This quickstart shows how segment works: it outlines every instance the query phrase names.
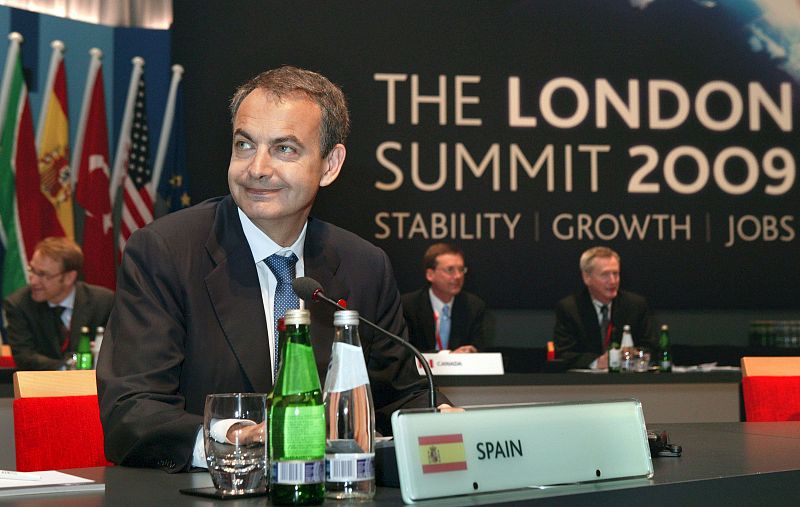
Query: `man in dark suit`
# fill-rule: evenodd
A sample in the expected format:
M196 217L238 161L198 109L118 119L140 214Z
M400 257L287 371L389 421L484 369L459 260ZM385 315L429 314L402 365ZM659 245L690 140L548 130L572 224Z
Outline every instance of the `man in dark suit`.
M66 368L65 358L69 352L77 350L81 327L88 326L93 333L97 326L105 326L113 303L113 291L77 280L83 264L83 255L80 247L68 238L50 237L38 242L28 268L29 284L9 295L4 302L9 342L17 370L57 370Z
M120 464L157 467L173 472L204 465L201 428L206 394L226 392L269 392L273 384L275 347L273 306L277 281L266 261L271 257L296 258L296 276L307 275L319 281L331 297L347 299L348 306L399 336L406 332L399 297L389 259L383 251L343 229L308 216L318 190L336 180L345 158L344 142L350 126L343 92L320 74L284 66L258 75L237 90L231 104L233 131L232 153L228 173L230 196L210 200L186 210L167 215L133 234L126 245L118 287L118 299L110 318L98 366L98 392L108 458ZM426 391L407 350L366 327L361 337L375 403L377 429L389 433L391 413L400 406L425 406ZM311 312L311 332L318 369L324 383L334 334L332 309L306 301Z
M566 367L577 368L593 367L599 369L607 369L607 348L611 342L620 342L624 324L630 325L635 345L655 348L656 343L651 313L645 298L637 294L619 289L620 279L620 257L615 251L605 247L593 247L581 254L580 265L584 288L558 302L556 309L556 319L554 338L557 357L563 360Z
M428 248L422 261L428 286L402 296L403 311L409 328L409 339L414 346L423 351L449 350L459 353L476 352L490 344L492 332L491 322L484 302L478 296L462 290L466 271L463 251L448 243L436 243Z

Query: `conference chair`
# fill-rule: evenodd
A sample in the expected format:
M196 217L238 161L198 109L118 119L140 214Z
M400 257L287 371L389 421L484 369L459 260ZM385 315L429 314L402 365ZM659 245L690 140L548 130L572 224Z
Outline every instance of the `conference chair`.
M746 418L747 422L792 421L800 421L800 357L742 357L741 361L742 377L742 386Z
M29 471L113 465L106 458L104 452L104 439L99 413L95 374L93 370L80 371L23 371L14 373L13 380L15 398L13 402L14 429L16 452L16 467L18 471Z

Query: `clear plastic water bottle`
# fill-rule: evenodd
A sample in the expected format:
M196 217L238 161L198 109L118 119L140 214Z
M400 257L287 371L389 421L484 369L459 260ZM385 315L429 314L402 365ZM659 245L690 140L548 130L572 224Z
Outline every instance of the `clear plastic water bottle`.
M349 310L334 312L335 337L323 395L326 415L326 457L325 462L326 494L327 498L366 500L373 498L376 490L374 456L374 408L368 376L360 341L358 329L359 321L358 312Z

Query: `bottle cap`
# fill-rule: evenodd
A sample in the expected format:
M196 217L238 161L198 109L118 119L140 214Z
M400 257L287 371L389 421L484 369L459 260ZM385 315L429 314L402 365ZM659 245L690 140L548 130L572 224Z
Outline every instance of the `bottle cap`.
M90 331L88 326L82 326L81 329L81 333L84 334L88 334L89 332Z
M630 325L626 324L623 327L623 331L628 331L629 333L630 329Z
M334 311L334 326L351 325L359 325L359 315L357 311L352 310Z
M102 333L104 332L104 328L103 326L99 326L96 328L96 332L98 333Z
M662 324L661 329L663 331L668 331L668 325L664 324Z
M306 309L290 309L286 311L284 318L285 323L287 326L292 325L310 325L310 311Z

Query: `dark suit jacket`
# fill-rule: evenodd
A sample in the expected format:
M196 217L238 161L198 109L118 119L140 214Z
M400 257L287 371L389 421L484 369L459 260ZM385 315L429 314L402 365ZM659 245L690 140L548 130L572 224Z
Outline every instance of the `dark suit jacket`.
M133 234L127 243L117 290L117 299L105 334L97 372L101 419L104 427L106 456L114 462L130 465L159 467L174 472L189 468L196 435L202 421L205 398L208 393L237 392L268 392L272 389L267 329L257 271L231 196L212 199L191 208L165 216ZM329 298L343 298L364 317L401 336L406 335L399 296L388 256L381 250L353 234L316 219L309 219L304 250L305 274L320 282ZM379 431L390 433L390 413L400 406L425 406L426 392L408 350L362 326L361 340L369 372ZM323 386L334 335L332 309L326 305L309 302L312 341Z
M603 346L597 313L592 303L588 288L583 289L559 301L556 308L556 322L554 332L554 338L557 357L563 360L566 367L577 368L586 368L596 358L603 353ZM631 292L620 290L613 301L610 322L613 327L611 341L620 342L624 325L629 323L635 345L649 347L653 350L657 344L654 332L651 313L644 297Z
M479 351L489 345L491 340L490 319L487 318L486 304L477 296L462 290L454 299L451 314L452 322L448 348L452 350L462 345L470 344L475 346ZM436 338L433 308L429 296L428 287L416 291L408 293L402 295L403 311L409 331L409 341L423 352L436 351Z
M57 370L64 365L64 355L61 350L62 338L56 322L47 302L36 302L31 299L30 288L26 286L9 295L3 303L7 319L8 337L17 370ZM75 350L79 340L81 327L86 326L90 328L93 339L96 327L106 325L113 303L114 293L106 288L77 281L75 288L76 292L74 306L70 324L70 350Z

